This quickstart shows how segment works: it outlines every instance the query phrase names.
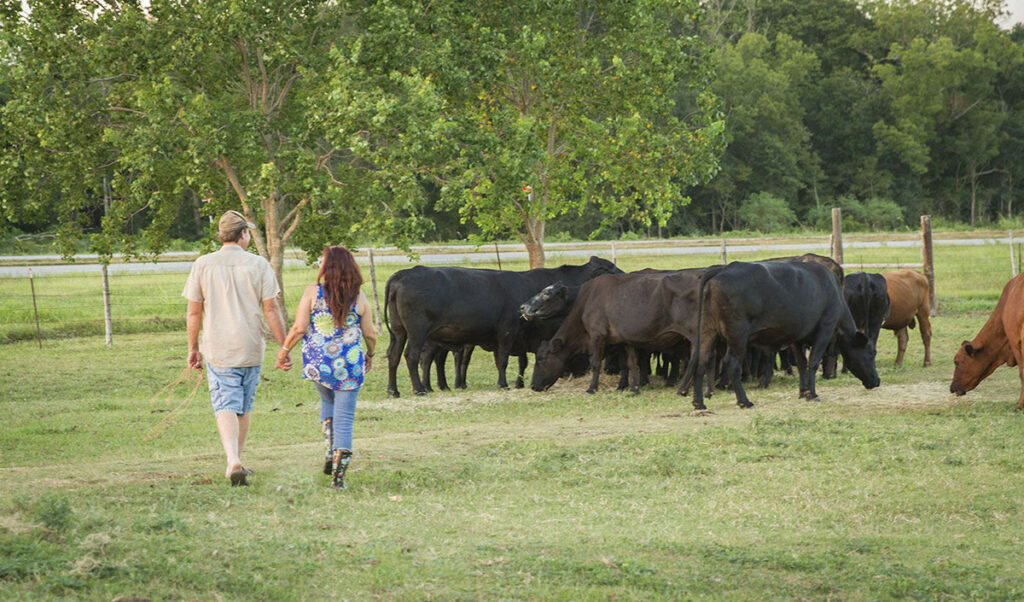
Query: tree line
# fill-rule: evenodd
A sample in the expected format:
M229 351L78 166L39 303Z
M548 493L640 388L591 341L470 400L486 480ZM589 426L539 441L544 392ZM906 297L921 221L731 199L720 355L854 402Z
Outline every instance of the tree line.
M84 235L94 253L142 255L163 249L172 238L209 240L211 216L238 207L260 226L255 245L280 273L285 245L301 247L314 258L325 243L406 245L426 240L519 238L529 252L532 266L543 265L545 239L715 233L735 229L777 230L825 224L831 206L842 206L850 227L899 228L923 212L971 224L1014 216L1024 139L1024 31L999 29L1002 1L664 0L430 2L426 0L153 0L148 5L112 0L0 2L0 226L7 232L55 232L60 249L69 255Z

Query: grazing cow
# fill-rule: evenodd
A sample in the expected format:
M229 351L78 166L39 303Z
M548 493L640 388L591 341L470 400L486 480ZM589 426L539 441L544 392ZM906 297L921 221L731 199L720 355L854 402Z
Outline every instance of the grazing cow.
M391 338L388 350L388 396L399 396L396 374L398 366L404 354L414 391L419 395L426 392L417 370L421 352L428 340L447 345L475 345L494 350L499 387L507 389L506 370L509 356L524 354L529 343L520 314L520 304L548 285L558 281L571 285L578 285L598 275L621 272L609 261L592 256L586 264L517 272L455 267L432 267L418 266L396 272L387 282L385 293L385 319Z
M858 330L866 334L868 338L871 351L873 357L877 350L877 342L882 324L888 316L890 311L890 301L888 296L886 279L881 274L871 274L863 272L855 272L847 275L843 283L843 291L845 300Z
M841 265L832 258L812 253L806 253L802 255L771 258L760 261L809 262L818 263L828 268L835 276L842 289L844 279L844 271ZM822 360L822 378L829 379L835 378L837 374L837 365L838 355L834 344L830 344ZM794 348L789 350L780 350L780 355L787 356L795 357L796 354L802 353L807 354L805 349ZM761 375L761 385L764 389L771 383L772 371Z
M950 391L960 396L975 388L998 367L1004 364L1018 367L1022 384L1022 391L1015 409L1024 410L1024 348L1022 344L1022 328L1024 324L1024 273L1013 278L1006 284L995 308L985 324L973 340L963 342L954 359L955 367Z
M538 347L531 386L536 391L546 390L563 374L567 360L582 351L589 351L592 377L587 393L597 391L601 362L607 345L625 345L629 368L629 384L633 392L639 392L640 377L637 348L655 351L677 347L696 333L695 305L697 287L702 270L692 269L666 273L637 273L600 276L584 284L564 321L552 338Z
M700 325L693 355L680 390L694 377L694 408L704 410L702 376L709 371L718 341L724 340L726 347L724 361L740 408L752 407L741 383L741 364L749 345L772 351L792 345L811 348L809 358L798 352L797 359L800 372L800 397L818 401L815 389L815 373L827 346L834 336L846 364L868 389L878 386L879 381L865 335L857 331L841 293L838 281L828 268L816 262L765 262L751 263L735 262L728 265L707 268L699 283L698 310Z
M919 324L925 353L923 366L931 365L930 346L932 334L930 322L930 297L928 279L923 275L913 270L901 270L882 274L886 281L890 305L890 312L882 327L894 331L899 345L895 365L901 367L909 339L908 328L915 328L915 318Z

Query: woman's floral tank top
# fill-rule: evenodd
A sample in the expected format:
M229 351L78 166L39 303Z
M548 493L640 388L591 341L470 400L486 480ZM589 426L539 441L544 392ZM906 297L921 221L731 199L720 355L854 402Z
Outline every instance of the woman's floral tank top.
M361 387L364 377L364 356L360 344L362 339L361 320L356 310L356 302L351 306L343 321L341 329L335 326L334 318L324 297L324 286L320 284L315 302L313 303L309 326L303 338L302 350L303 364L303 378L317 382L326 387L335 390L355 390Z

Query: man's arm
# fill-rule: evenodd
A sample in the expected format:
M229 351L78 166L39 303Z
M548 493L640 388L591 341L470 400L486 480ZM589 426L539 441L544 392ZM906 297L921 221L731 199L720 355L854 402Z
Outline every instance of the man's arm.
M203 364L202 356L199 350L198 340L203 316L204 306L202 302L188 301L187 318L188 348L188 356L187 361L190 368L202 370Z
M276 298L271 298L263 301L262 306L264 315L273 335L279 346L284 346L285 336L285 330L280 311L278 309Z

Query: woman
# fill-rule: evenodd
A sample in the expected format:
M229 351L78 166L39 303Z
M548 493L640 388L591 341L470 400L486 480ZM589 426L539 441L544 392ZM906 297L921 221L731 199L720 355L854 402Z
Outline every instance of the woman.
M287 371L291 366L290 349L302 337L303 378L311 380L321 396L321 419L326 448L324 473L333 476L332 487L345 490L345 475L352 453L352 434L357 398L365 373L370 371L377 339L369 302L360 289L363 279L352 253L342 246L332 246L324 248L316 284L308 286L299 303L294 322L277 357L276 367ZM365 343L366 351L361 350L360 341Z

